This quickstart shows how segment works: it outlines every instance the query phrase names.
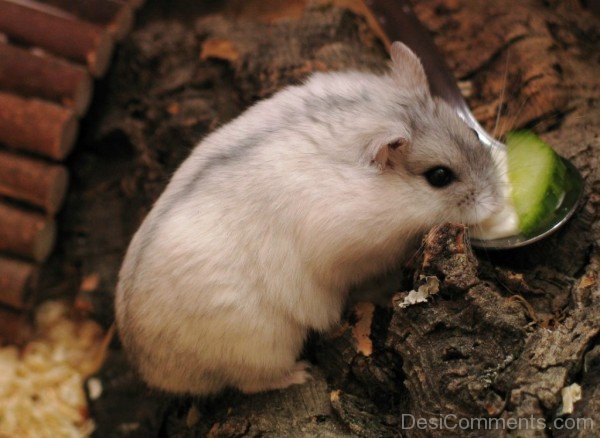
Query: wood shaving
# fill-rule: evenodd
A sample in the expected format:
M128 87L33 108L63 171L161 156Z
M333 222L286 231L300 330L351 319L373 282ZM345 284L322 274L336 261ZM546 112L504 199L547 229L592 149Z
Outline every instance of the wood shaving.
M565 387L561 389L562 403L562 407L560 411L560 415L573 414L574 410L574 403L582 399L582 390L580 384L574 383L570 385Z
M368 357L373 353L373 345L370 338L372 321L375 308L374 304L367 302L361 302L356 304L355 309L355 315L357 320L352 329L353 338L355 339L357 351Z
M439 282L436 276L428 276L421 279L424 283L419 286L417 290L413 290L409 292L409 293L399 305L400 308L405 308L415 304L427 302L428 296L439 293Z
M92 433L95 426L89 415L83 385L92 364L97 363L97 357L103 344L103 331L95 322L88 320L76 320L68 317L68 308L64 303L55 301L42 304L36 314L36 337L22 349L12 346L0 347L0 437L86 437Z

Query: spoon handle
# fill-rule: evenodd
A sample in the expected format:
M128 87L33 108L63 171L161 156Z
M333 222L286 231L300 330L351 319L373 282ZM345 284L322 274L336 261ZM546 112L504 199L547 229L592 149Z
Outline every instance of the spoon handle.
M412 10L409 0L364 0L366 4L388 37L393 41L401 41L413 50L420 59L426 72L432 93L443 99L456 110L457 114L472 128L477 132L482 142L488 146L504 148L503 144L492 138L478 122L472 114L465 101L453 75L436 46L428 30L420 22Z

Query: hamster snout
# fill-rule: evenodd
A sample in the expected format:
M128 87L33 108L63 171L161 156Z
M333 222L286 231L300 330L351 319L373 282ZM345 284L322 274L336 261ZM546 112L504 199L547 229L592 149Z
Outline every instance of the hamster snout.
M176 393L211 394L229 386L250 393L301 384L309 377L306 363L297 360L309 330L325 331L338 322L350 287L406 259L422 234L434 225L450 221L476 222L490 215L498 201L498 175L491 154L445 103L431 97L421 62L404 44L394 42L390 73L381 76L356 72L314 74L301 86L292 86L259 103L203 140L181 165L131 241L120 272L115 301L117 324L123 345L131 361L149 386Z

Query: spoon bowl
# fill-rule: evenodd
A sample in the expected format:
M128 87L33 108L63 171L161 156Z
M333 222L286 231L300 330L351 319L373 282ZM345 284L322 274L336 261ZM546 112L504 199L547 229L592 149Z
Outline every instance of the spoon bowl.
M501 249L509 249L522 247L538 241L550 235L559 229L573 216L581 202L583 193L583 178L575 166L569 161L561 157L567 171L566 178L568 185L561 202L542 226L527 235L520 234L502 238L488 240L471 238L471 244L475 247L494 250Z
M432 93L445 100L470 127L476 131L481 142L492 149L506 150L506 146L492 137L476 120L466 103L452 73L437 49L428 31L419 21L407 0L365 0L365 3L384 32L391 41L401 41L413 50L420 58L427 75ZM559 229L573 216L581 202L583 191L583 178L575 166L568 160L561 158L567 168L566 181L566 190L559 205L540 227L527 235L519 234L503 238L486 240L480 239L471 239L472 246L489 249L509 249L522 247L541 240Z

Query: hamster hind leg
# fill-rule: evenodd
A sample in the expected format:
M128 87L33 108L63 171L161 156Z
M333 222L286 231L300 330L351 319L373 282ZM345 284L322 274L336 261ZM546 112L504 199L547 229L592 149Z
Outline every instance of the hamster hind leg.
M275 375L271 378L258 378L258 379L242 383L237 385L238 389L247 394L255 393L273 390L284 389L290 386L303 384L312 379L312 377L309 371L310 367L310 363L303 361L299 361L294 364L291 370L287 371L283 374Z

